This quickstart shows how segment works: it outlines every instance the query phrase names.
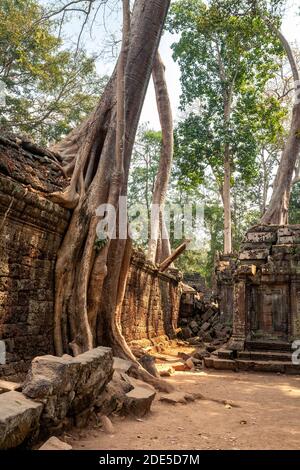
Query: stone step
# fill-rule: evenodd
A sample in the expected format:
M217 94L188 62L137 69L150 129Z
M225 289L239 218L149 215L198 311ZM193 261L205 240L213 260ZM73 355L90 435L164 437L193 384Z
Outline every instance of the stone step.
M220 348L213 354L216 356L221 359L233 359L234 357L234 352L232 350Z
M223 370L236 370L236 365L235 360L227 359L223 359L210 356L212 357L205 357L204 359L204 363L207 368L213 368Z
M211 357L207 358L204 358L204 363L207 368L213 368L219 370L247 371L262 372L282 373L294 375L300 375L300 365L294 365L289 361L273 361L251 360L245 360L237 359L233 360L227 359L222 359L215 357Z
M242 351L237 353L237 358L243 360L253 360L272 361L276 361L291 362L292 358L291 360L292 355L290 352L286 352L282 351L283 352L271 351Z
M286 373L291 373L294 369L294 373L300 374L300 366L293 366L292 361L274 361L252 360L244 360L238 359L234 362L236 362L237 370L242 371L257 371L261 372Z
M254 351L264 350L262 351L280 351L291 352L291 343L290 343L286 341L274 340L267 341L269 340L249 340L251 341L246 341L245 346L246 351L247 350Z

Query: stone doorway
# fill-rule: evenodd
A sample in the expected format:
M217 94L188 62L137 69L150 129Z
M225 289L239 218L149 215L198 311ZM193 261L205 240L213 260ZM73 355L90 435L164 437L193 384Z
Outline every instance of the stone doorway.
M260 286L254 286L249 289L248 330L248 340L263 339L286 341L288 338L289 312L290 308L289 293L289 285L262 285Z

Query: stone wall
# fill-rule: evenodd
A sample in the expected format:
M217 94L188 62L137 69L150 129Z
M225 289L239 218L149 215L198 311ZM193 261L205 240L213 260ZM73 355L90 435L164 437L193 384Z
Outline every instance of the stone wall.
M60 171L56 160L40 149L35 149L31 143L21 142L16 139L7 140L0 137L0 324L0 340L4 341L6 349L6 364L1 364L0 354L0 376L14 380L21 380L28 368L31 360L36 356L53 353L54 271L57 251L60 245L70 217L70 213L46 199L47 193L63 189L66 182ZM179 276L177 270L169 274L159 273L155 267L146 261L143 255L138 252L133 255L123 307L122 324L124 335L128 341L136 340L164 335L174 336L176 327L179 308Z
M127 341L138 340L146 338L149 339L160 336L167 335L172 339L175 335L179 313L180 295L180 287L179 282L181 277L176 269L167 273L169 274L161 273L150 263L146 261L144 255L140 252L135 252L132 257L123 306L121 322L123 333Z
M50 163L37 156L32 155L19 146L18 151L14 146L4 145L0 144L0 339L5 342L6 352L6 364L0 365L0 376L18 380L28 368L30 361L34 356L53 353L53 304L54 306L53 278L56 255L69 219L69 213L44 197L45 193L61 188L61 181L58 171L52 168Z

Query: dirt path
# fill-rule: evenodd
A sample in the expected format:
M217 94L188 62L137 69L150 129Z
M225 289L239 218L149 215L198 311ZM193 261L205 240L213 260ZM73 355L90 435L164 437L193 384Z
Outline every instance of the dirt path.
M178 389L191 393L198 392L209 398L219 400L229 400L239 407L225 405L208 400L200 400L186 405L180 404L173 405L161 402L157 397L153 405L151 414L142 421L126 418L112 417L115 433L111 436L96 428L74 433L69 441L75 449L113 450L154 449L170 450L203 449L300 449L300 377L268 374L269 375L215 371L203 371L198 373L186 372L178 372L168 380L176 385Z

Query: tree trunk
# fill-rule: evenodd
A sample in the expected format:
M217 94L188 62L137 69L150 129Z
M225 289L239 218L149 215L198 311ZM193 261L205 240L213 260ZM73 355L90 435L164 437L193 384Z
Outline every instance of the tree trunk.
M231 170L230 151L230 147L228 143L225 143L224 150L224 172L223 195L224 219L224 254L230 254L232 251L232 228L231 205ZM230 119L231 111L232 96L233 84L232 84L228 93L225 93L224 106L224 123L227 130Z
M273 186L273 193L268 208L260 221L264 224L288 224L288 213L291 189L293 182L293 176L300 149L300 100L297 96L293 108L292 117L289 135L285 147L283 151L275 180ZM280 31L279 31L267 20L270 27L279 39L286 52L293 73L293 77L295 84L295 91L299 90L299 74L296 62L293 55L292 49Z
M224 216L224 254L230 254L232 251L232 231L231 210L231 202L230 187L231 169L229 153L229 147L227 143L226 145L224 156L224 177L223 194Z
M118 212L118 195L127 195L127 182L133 144L142 107L169 4L169 0L136 0L133 11L128 48L126 48L126 22L124 22L124 34L122 50L117 67L95 111L79 128L75 130L62 142L54 148L63 155L65 164L74 167L70 185L64 193L51 195L53 199L68 207L75 207L69 226L58 254L55 277L55 330L54 337L56 353L60 355L71 350L75 355L99 344L106 344L112 347L115 355L135 360L121 332L120 321L120 310L129 263L128 256L128 241L117 238L103 240L101 245L97 244L96 229L99 219L96 215L96 209L103 204L112 203ZM124 55L127 56L125 71L125 114L123 110L122 73ZM128 18L128 10L126 15L126 7L129 3L124 0L124 18ZM143 376L150 381L154 378L142 370Z
M152 72L156 95L157 106L159 115L162 132L162 146L158 170L156 176L152 201L151 220L151 235L148 246L148 259L154 263L161 262L162 258L166 258L170 253L170 247L168 234L165 223L164 216L164 207L167 190L170 177L173 154L174 139L173 136L173 120L170 101L165 76L165 68L159 53L157 52Z
M185 240L176 250L165 259L162 262L159 266L159 271L162 272L166 271L166 270L181 254L185 251L187 247L190 242L190 240Z

